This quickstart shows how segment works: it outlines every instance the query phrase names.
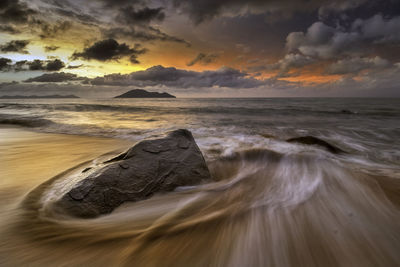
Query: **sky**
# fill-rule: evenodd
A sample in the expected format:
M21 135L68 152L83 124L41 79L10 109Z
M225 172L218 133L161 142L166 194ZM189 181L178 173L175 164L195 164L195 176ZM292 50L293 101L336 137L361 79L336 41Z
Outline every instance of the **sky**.
M140 88L150 91L168 92L180 97L400 97L400 0L255 0L249 1L233 0L64 0L0 0L0 95L28 95L73 94L81 97L96 98L112 97L132 89Z

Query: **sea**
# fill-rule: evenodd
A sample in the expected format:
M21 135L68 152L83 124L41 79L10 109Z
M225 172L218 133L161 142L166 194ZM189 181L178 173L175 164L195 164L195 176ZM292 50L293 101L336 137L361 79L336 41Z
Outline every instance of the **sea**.
M118 139L134 144L145 139L157 138L175 129L190 129L205 158L214 179L212 183L178 189L174 192L135 203L127 203L112 213L99 218L86 220L42 213L53 186L68 181L68 173L48 179L43 185L38 184L16 204L13 225L31 225L24 235L20 229L7 237L13 240L11 249L6 241L0 242L0 265L5 266L102 266L400 266L400 98L178 98L171 99L0 99L0 124L24 129L38 133ZM335 155L321 146L287 142L289 138L314 136L344 151ZM46 253L55 250L57 257L46 258ZM90 158L76 162L78 171L81 162L96 160Z
M263 98L227 99L109 99L105 100L67 99L0 100L0 124L11 124L30 128L34 131L118 138L139 141L146 138L158 136L175 129L185 128L192 132L199 146L205 154L218 151L222 155L228 155L235 151L254 148L264 148L284 152L313 148L288 144L284 141L289 138L311 135L325 140L342 148L361 160L397 166L400 161L400 99L340 98Z

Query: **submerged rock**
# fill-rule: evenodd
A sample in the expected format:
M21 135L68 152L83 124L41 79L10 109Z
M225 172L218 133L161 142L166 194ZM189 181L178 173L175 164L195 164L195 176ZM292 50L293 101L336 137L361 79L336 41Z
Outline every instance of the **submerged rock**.
M346 152L339 148L335 146L334 146L327 142L321 139L311 136L306 136L302 137L299 137L293 138L286 140L287 142L294 143L299 143L307 145L317 145L324 148L330 152L336 154L346 153Z
M341 113L346 114L354 114L356 113L352 111L347 109L343 109L342 111L341 109Z
M176 187L194 185L211 178L210 174L202 154L197 145L190 131L181 129L172 132L164 138L152 140L145 140L132 147L126 152L106 162L108 165L91 173L88 177L82 180L54 205L67 213L74 216L88 218L111 212L125 201L137 201L147 199L155 193L173 191Z

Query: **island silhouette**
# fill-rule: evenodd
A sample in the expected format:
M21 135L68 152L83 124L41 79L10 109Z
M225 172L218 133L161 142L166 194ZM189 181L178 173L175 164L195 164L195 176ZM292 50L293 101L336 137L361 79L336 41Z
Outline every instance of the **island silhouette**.
M113 98L176 98L176 97L168 93L164 92L161 93L157 92L149 92L145 90L141 89L134 89L122 94L115 97Z

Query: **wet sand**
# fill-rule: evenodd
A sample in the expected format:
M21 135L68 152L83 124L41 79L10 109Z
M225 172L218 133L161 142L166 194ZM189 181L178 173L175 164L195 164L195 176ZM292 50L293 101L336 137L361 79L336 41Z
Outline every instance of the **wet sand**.
M80 163L97 157L107 152L114 151L119 151L127 148L133 143L118 139L89 137L74 135L40 133L26 130L22 128L8 127L2 126L0 129L0 188L16 186L27 189L32 189L32 186L36 185Z

